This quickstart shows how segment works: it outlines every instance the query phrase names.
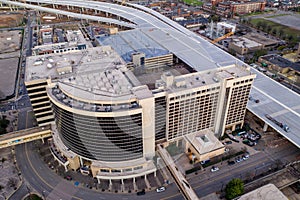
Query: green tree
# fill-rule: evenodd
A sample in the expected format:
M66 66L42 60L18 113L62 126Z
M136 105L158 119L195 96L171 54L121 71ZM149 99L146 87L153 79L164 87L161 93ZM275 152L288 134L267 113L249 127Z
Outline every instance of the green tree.
M267 50L258 50L254 52L253 59L255 61L257 61L259 57L267 54Z
M272 28L272 26L271 25L267 25L266 28L266 32L269 33L271 32Z
M2 119L0 119L0 135L3 134L7 133L6 132L6 128L8 127L9 121L9 119L8 121L4 115Z
M261 21L258 21L256 25L257 29L261 29L263 24Z
M280 28L278 32L279 33L279 37L282 37L284 33L284 32L283 28Z
M244 184L242 180L237 178L236 179L232 179L226 186L225 190L226 196L225 194L226 199L230 200L243 194L244 192Z
M276 36L278 32L277 28L273 28L275 29L272 29L272 34Z

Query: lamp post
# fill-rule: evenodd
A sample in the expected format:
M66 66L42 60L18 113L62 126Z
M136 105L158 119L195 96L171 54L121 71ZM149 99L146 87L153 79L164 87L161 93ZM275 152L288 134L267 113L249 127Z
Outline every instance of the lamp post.
M223 191L224 182L222 180L221 184L222 182L221 191L222 193Z
M45 195L46 191L44 189L42 192L43 199L46 200L46 193Z

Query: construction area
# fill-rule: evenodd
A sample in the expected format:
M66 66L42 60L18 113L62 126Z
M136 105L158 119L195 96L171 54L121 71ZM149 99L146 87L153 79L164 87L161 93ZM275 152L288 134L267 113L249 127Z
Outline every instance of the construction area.
M20 13L11 13L5 14L5 11L3 15L2 13L0 16L0 28L4 28L13 27L19 26L23 21L23 17L24 15Z

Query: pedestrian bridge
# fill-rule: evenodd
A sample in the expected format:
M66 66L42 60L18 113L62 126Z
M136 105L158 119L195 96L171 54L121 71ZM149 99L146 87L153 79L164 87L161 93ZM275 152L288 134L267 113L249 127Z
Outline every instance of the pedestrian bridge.
M0 136L0 149L28 142L39 139L43 139L51 136L52 135L51 126L49 125L46 126L38 127L27 129L22 130L14 132L13 132L3 135Z

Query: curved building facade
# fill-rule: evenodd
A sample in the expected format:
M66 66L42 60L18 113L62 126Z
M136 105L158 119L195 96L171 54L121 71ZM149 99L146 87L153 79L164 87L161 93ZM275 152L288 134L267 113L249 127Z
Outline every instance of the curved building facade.
M64 144L71 150L81 156L93 160L98 160L111 162L112 161L116 162L142 158L143 156L142 123L142 114L140 113L126 116L116 117L106 117L88 116L67 111L54 104L53 103L53 108L58 131Z

